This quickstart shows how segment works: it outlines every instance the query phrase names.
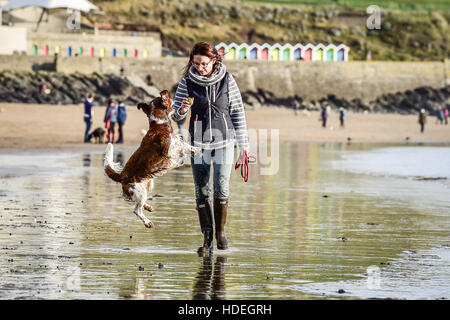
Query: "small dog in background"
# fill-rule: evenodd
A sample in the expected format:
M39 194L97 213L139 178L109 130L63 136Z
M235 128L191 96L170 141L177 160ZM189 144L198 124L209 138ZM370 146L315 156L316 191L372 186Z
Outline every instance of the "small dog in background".
M89 134L88 138L89 142L90 142L92 138L95 138L95 143L97 143L102 144L105 135L105 131L103 128L99 127L97 127L94 131Z
M132 201L136 203L134 212L143 222L147 228L153 227L153 223L143 214L143 209L152 212L153 208L146 202L148 195L151 191L154 184L153 179L164 174L169 170L183 165L183 161L185 157L192 155L201 151L201 148L194 147L180 139L180 137L174 134L170 118L174 111L171 106L172 104L168 90L160 91L160 97L156 98L149 103L139 103L137 108L142 110L147 116L149 120L149 129L146 133L139 147L132 155L123 168L119 163L113 162L113 144L108 143L105 153L104 164L105 173L114 181L121 183L124 198L128 201Z

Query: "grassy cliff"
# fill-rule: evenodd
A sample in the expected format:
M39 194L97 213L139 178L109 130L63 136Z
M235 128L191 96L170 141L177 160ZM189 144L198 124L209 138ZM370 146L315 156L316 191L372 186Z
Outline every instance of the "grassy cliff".
M95 22L100 29L147 31L160 31L164 47L187 53L194 43L198 41L220 42L295 43L343 43L351 47L350 60L364 60L369 50L373 60L414 61L439 60L450 57L450 3L446 0L418 0L376 1L382 10L380 30L368 30L366 26L367 15L366 10L372 0L325 0L313 1L322 5L311 6L312 1L273 0L269 1L167 0L121 0L97 1L93 2L105 11L105 15L91 16L91 21L85 23L93 25Z

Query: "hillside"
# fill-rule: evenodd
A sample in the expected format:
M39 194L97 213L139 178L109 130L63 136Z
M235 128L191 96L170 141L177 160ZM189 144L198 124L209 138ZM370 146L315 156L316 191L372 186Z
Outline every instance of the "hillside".
M110 0L96 1L91 1L105 10L105 15L95 15L84 21L88 25L96 25L101 29L144 31L155 31L160 32L164 47L186 53L195 42L204 40L215 43L219 42L296 43L343 43L351 47L350 60L364 60L369 50L373 60L416 61L440 60L450 57L450 3L445 0L436 0L432 1L418 0L377 1L382 10L380 30L368 30L366 26L368 15L365 10L371 1L365 0L323 0L315 1L323 6L297 5L292 3L310 3L314 1L275 1L268 3L262 1L174 0Z

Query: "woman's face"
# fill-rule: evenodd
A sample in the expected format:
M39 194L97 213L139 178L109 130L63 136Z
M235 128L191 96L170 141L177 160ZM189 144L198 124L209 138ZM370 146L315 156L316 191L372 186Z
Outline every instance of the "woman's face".
M210 59L209 57L201 55L194 55L193 60L193 65L194 67L200 75L205 76L210 76L212 73L214 64L217 60L214 58Z

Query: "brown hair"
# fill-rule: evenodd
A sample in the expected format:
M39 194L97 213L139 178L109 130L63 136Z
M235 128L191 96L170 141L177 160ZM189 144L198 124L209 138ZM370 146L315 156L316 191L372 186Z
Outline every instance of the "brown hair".
M213 71L215 71L219 66L219 62L223 61L222 60L222 57L214 46L206 42L200 42L195 44L191 51L189 56L189 60L188 64L184 67L183 72L183 76L186 76L188 73L190 68L193 64L194 55L201 55L209 57L211 59L215 58L217 60L216 61L213 67Z

